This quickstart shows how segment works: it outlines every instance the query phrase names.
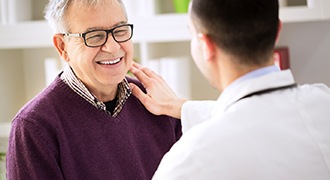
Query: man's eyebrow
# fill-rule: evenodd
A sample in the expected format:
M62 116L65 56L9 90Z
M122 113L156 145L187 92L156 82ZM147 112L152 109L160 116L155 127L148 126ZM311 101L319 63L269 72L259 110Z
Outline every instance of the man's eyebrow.
M83 32L90 32L88 31L98 30L111 29L117 26L123 25L128 23L126 22L128 21L122 21L118 23L117 23L109 28L99 27L91 27L89 28L85 31Z

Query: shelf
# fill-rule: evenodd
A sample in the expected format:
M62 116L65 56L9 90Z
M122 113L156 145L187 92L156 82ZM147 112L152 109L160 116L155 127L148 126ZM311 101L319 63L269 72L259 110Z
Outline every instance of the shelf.
M163 14L147 17L140 17L132 18L129 22L134 24L134 31L133 42L135 43L171 42L186 41L190 41L190 34L188 28L188 14L174 14ZM11 25L0 25L0 49L21 48L48 47L52 47L52 32L47 22L45 21L32 21L30 22L22 22ZM313 3L306 6L288 7L284 7L280 8L279 15L283 23L301 22L325 20L330 20L330 11L326 11L326 7L330 7L330 1L318 0L314 0Z
M164 14L162 15L156 15L153 17L144 17L133 19L131 20L134 24L134 36L133 41L138 43L141 42L169 42L186 41L190 41L190 35L188 27L188 14Z
M283 23L287 23L302 22L314 21L329 20L330 18L330 11L327 10L330 8L330 1L328 0L308 0L308 5L304 6L300 6L292 7L294 6L286 7L281 7L279 11L279 16Z
M1 25L0 28L0 49L20 48L24 48L47 47L51 47L52 45L52 33L51 29L46 21L32 21L30 22L21 22L16 24L8 25Z
M145 17L134 19L130 22L134 23L134 32L133 41L134 43L149 42L167 42L188 41L190 38L187 21L188 16L185 14L168 14L166 15L158 15L154 17ZM51 47L52 47L52 33L51 29L46 21L33 21L29 22L23 22L12 25L4 25L0 26L0 49L21 48Z

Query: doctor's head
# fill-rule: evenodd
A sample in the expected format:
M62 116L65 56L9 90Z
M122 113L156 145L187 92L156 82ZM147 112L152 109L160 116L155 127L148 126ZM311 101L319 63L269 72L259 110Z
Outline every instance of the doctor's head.
M189 8L190 28L192 36L191 47L191 52L196 64L204 75L208 78L211 74L207 59L214 58L214 54L217 49L229 56L238 64L249 66L261 65L267 63L272 55L279 28L278 5L278 0L196 0L192 0Z

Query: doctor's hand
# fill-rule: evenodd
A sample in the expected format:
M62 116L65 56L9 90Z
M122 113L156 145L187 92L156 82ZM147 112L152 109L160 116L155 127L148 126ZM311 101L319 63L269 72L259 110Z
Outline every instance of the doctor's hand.
M167 115L176 118L180 119L181 115L181 109L182 105L186 102L186 100L178 98L174 92L165 81L163 78L151 70L138 64L134 62L131 67L130 70L135 77L140 81L146 90L147 93L144 93L139 87L132 83L129 84L132 90L133 95L137 97L146 108L152 113L156 115Z

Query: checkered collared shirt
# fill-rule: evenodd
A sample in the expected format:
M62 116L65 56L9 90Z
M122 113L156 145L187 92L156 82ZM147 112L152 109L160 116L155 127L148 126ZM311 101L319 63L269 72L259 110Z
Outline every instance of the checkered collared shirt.
M115 108L113 113L107 111L105 104L102 101L98 100L96 96L90 92L84 84L80 81L71 68L71 67L67 66L64 70L61 76L61 79L73 90L87 101L97 108L107 112L108 113L115 117L119 114L123 107L126 101L131 94L131 89L130 91L129 85L126 78L120 83L118 85L118 89L117 96L118 100Z

